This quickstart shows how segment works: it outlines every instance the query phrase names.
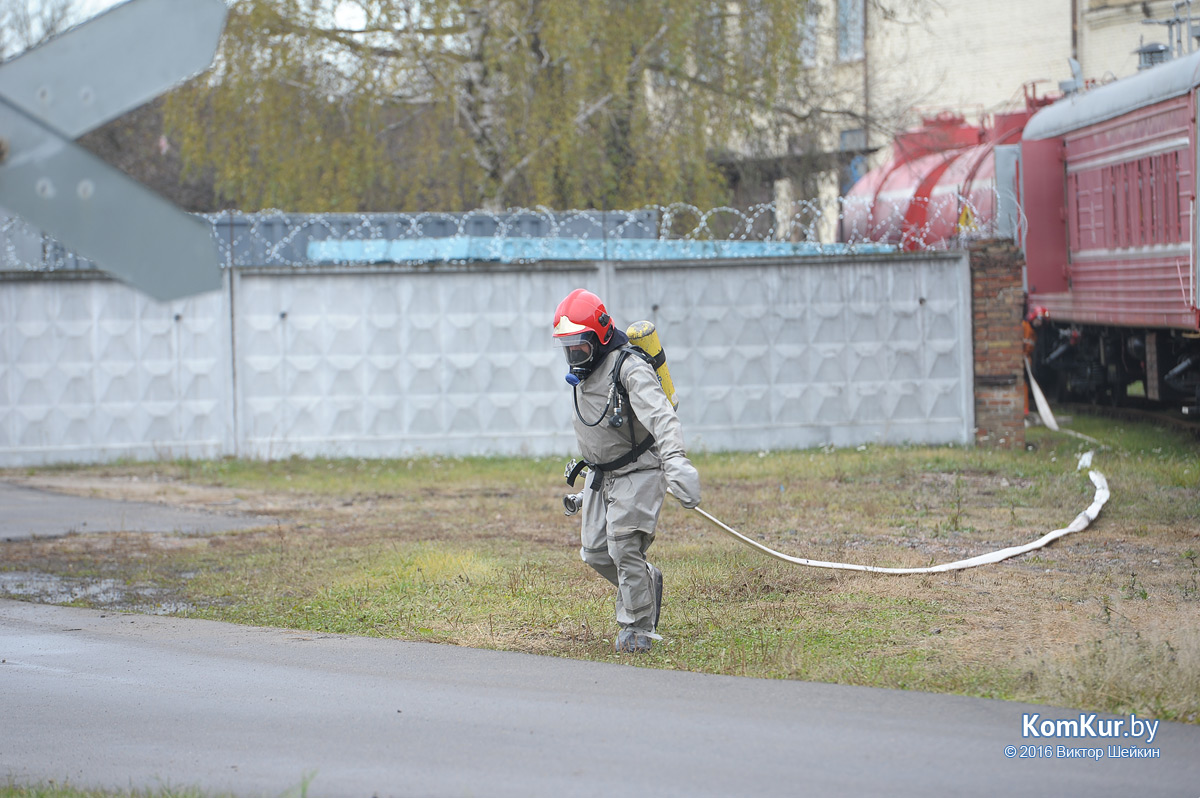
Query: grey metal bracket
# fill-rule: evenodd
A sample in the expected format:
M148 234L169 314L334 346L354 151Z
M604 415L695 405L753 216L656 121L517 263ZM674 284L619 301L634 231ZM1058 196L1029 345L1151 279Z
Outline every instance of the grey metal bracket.
M224 0L130 0L0 66L0 203L103 268L156 299L171 300L219 288L221 278L217 249L209 223L184 212L129 177L74 144L72 140L142 104L211 64L227 11Z

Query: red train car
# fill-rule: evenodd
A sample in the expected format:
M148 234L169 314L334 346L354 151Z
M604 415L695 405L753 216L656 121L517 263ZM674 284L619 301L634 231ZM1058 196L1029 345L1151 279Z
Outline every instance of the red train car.
M1058 398L1120 403L1132 392L1200 414L1200 327L1196 200L1200 175L1197 130L1200 51L1144 70L1133 76L1053 101L1026 90L1026 111L997 117L992 127L971 128L959 117L939 116L896 138L891 160L860 179L845 197L841 222L842 241L873 240L916 249L946 246L973 224L1001 235L1019 236L1025 253L1028 306L1045 314L1033 358L1037 379ZM1019 221L1004 219L1006 202L1018 211Z
M1144 70L1131 77L1067 97L1033 115L1024 129L1021 144L1019 191L1025 226L1026 284L1030 308L1044 308L1049 318L1038 338L1035 360L1038 379L1061 397L1121 402L1131 385L1141 382L1146 398L1194 408L1200 406L1200 312L1197 308L1198 274L1196 211L1198 164L1196 113L1200 78L1200 52Z

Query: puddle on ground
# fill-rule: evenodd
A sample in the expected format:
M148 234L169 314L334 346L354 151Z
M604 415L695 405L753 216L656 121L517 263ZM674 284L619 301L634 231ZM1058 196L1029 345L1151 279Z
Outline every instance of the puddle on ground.
M127 584L111 579L90 579L66 577L42 573L15 571L0 573L0 596L33 600L41 603L60 604L83 602L92 607L150 614L165 615L185 612L191 608L190 604L170 600L161 589Z

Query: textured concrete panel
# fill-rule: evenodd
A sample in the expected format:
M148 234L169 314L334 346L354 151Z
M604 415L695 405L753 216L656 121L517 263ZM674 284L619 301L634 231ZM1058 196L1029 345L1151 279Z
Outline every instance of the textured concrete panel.
M165 456L401 456L423 453L565 454L573 450L571 393L561 352L550 336L552 309L572 289L583 286L603 295L618 326L647 318L657 323L681 400L680 414L692 449L772 449L869 443L969 443L973 423L969 276L965 256L839 258L575 267L235 271L223 292L163 305L107 280L33 279L0 283L0 465Z
M219 291L178 302L158 303L121 284L105 280L50 280L0 282L0 380L0 463L6 465L102 461L116 458L211 457L228 452L232 446L228 361L230 320L226 295Z
M920 257L788 261L784 262L741 262L616 268L616 298L609 306L623 318L648 318L658 325L682 402L681 409L690 444L716 449L785 448L832 444L928 442L970 442L973 423L971 415L970 288L966 257Z
M352 274L330 272L300 275L241 273L238 277L239 307L244 301L250 335L239 335L239 398L248 409L243 434L248 453L263 456L326 454L402 456L415 453L564 452L570 435L569 390L560 375L559 354L549 335L551 311L573 284L558 278L532 280L522 272L476 273L460 270L437 274L410 271Z

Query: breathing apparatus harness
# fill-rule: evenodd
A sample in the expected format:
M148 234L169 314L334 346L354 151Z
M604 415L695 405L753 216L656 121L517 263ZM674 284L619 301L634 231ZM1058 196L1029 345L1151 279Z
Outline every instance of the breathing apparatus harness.
M573 396L575 412L580 422L589 427L596 427L607 418L610 427L619 428L625 425L629 398L628 393L620 378L620 371L626 359L635 354L656 369L655 359L634 344L625 344L616 350L618 354L611 375L611 383L606 404L598 418L591 422L584 418L578 403L578 383L573 384ZM610 462L597 464L586 460L572 460L567 466L565 476L569 486L574 487L576 478L584 468L600 473L616 470L632 463L649 450L656 440L649 431L643 441L637 442L633 423L628 423L631 450ZM601 479L593 479L590 488L599 491ZM660 356L665 362L665 356Z

